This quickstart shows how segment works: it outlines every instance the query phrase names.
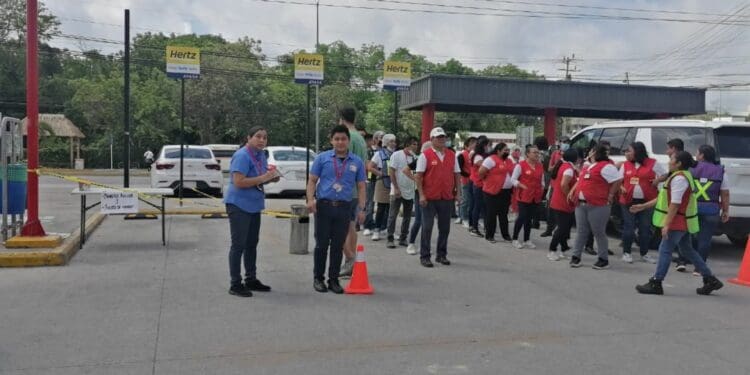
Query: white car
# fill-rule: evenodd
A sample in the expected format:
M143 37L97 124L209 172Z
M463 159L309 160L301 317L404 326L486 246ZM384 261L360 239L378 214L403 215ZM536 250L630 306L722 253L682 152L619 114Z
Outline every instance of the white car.
M317 154L303 147L287 146L270 146L265 149L268 159L268 164L276 167L281 175L279 182L267 184L264 189L266 194L304 194L306 187L306 172L307 156L309 155L309 163L312 164Z
M218 161L221 167L222 172L228 172L229 170L231 159L236 151L241 147L237 144L209 144L205 146L212 150L212 151L216 160Z
M186 192L196 194L192 189L196 189L202 192L218 196L222 196L224 182L220 166L209 147L203 146L184 145L183 195ZM177 194L180 183L180 145L164 145L159 153L151 169L151 187L158 188L172 188Z

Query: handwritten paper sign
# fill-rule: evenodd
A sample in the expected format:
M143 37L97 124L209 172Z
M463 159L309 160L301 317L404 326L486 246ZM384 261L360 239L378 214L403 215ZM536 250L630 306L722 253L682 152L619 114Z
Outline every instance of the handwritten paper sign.
M108 191L104 191L101 195L101 214L120 214L137 213L139 209L139 203L137 193L133 192L125 192L121 191L112 190Z

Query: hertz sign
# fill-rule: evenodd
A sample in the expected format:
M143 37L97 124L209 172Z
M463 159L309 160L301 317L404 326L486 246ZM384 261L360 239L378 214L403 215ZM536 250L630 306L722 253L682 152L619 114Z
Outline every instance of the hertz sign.
M390 61L386 61L384 65L383 86L384 90L390 90L403 91L409 89L411 82L411 64L407 62Z
M200 77L200 51L198 48L173 46L167 46L166 51L166 66L167 76L171 78L177 78L196 79Z
M324 55L299 53L294 55L294 65L295 69L294 73L295 83L318 85L322 84L324 79Z

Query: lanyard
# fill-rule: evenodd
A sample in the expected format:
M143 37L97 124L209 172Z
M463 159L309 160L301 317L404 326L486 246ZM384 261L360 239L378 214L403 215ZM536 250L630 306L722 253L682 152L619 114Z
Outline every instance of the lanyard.
M246 148L256 169L257 175L258 176L259 176L263 173L262 170L262 165L261 161L257 160L250 146L246 146Z
M347 159L344 160L343 164L341 169L339 169L338 164L338 159L334 153L333 159L334 157L333 165L334 163L335 178L337 182L340 180L344 173L346 169L347 163Z

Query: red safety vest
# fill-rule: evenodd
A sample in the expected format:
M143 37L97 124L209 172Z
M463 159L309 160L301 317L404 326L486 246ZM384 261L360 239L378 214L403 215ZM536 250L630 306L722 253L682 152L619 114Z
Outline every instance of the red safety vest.
M455 183L454 170L456 161L454 152L448 148L444 149L444 158L442 162L433 148L425 150L424 154L427 162L426 169L423 176L423 191L424 195L427 200L450 200L454 199Z
M678 212L674 217L668 228L670 231L683 231L687 232L688 230L686 214L692 191L689 185L684 193L682 199ZM664 187L667 191L668 202L671 206L671 184L675 176L682 175L684 178L684 172L680 171L670 177Z
M469 156L470 152L468 150L464 150L460 153L462 154L464 163L461 167L462 172L466 174L470 174L471 172ZM469 177L463 177L463 174L461 177L461 181L463 185L467 185L469 183L470 179Z
M575 211L575 204L567 199L569 198L563 193L562 186L563 177L565 172L572 169L574 172L574 176L570 180L568 184L569 192L576 183L578 174L574 167L569 162L564 162L560 167L558 171L557 178L552 180L553 191L550 203L550 207L555 210L565 212L571 213Z
M512 173L514 167L513 162L506 158L505 161L496 155L492 155L490 158L495 163L495 167L488 170L483 183L483 192L493 195L497 194L502 190L509 173Z
M543 185L542 185L544 173L543 167L541 163L537 163L535 168L532 168L530 164L525 160L519 163L521 170L521 175L518 180L521 184L525 185L527 189L519 189L519 194L518 201L525 203L536 203L541 202L543 195Z
M471 156L470 167L470 178L475 187L482 188L483 186L483 180L479 178L479 176L478 171L481 165L481 162L479 166L478 166L474 164L475 159L477 155L475 154Z
M624 174L623 185L625 189L625 193L620 195L620 204L627 205L632 203L634 190L636 186L640 186L644 196L644 201L649 201L655 199L658 195L657 187L653 187L653 182L657 177L653 169L656 163L656 159L646 158L639 168L635 169L635 163L627 161L623 164Z
M605 180L601 173L603 168L611 163L607 161L603 162L597 162L584 168L581 174L579 181L576 197L582 192L588 205L596 206L606 206L608 203L608 196L610 188L610 184Z

